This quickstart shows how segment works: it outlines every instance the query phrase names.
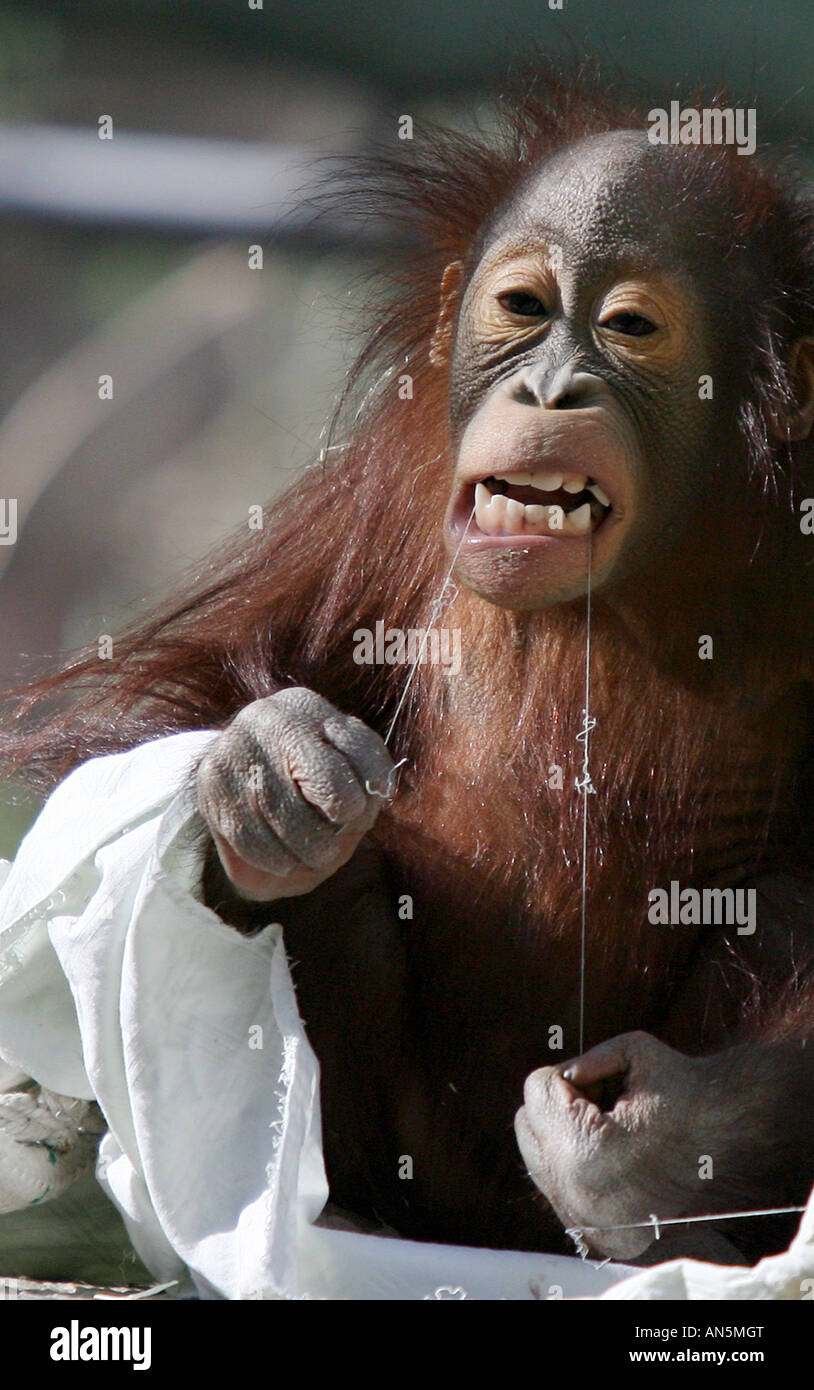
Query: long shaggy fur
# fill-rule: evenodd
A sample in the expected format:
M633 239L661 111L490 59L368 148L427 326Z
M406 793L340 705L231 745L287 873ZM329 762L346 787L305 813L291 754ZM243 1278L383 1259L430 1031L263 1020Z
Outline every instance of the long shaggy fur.
M448 566L440 533L452 469L447 420L448 373L429 362L443 270L456 260L470 267L490 223L541 159L584 135L646 124L646 116L589 71L576 80L544 68L497 108L494 129L485 137L434 130L404 159L379 159L343 194L343 211L388 217L414 249L397 260L372 333L344 388L330 434L331 449L273 509L260 532L243 529L205 563L170 603L118 636L112 663L84 653L8 697L0 763L5 772L45 790L86 758L184 729L223 726L246 704L289 684L306 685L384 733L403 689L407 668L353 663L355 629L424 627ZM533 615L508 614L460 591L442 616L444 626L461 629L465 666L455 681L437 667L421 666L397 722L393 752L407 761L395 804L382 813L371 839L383 852L396 889L411 894L416 907L408 942L417 1038L430 1038L443 1128L450 1075L458 1076L463 1131L488 1150L476 1183L492 1172L498 1188L515 1169L507 1132L516 1084L540 1061L550 1021L562 1024L574 1050L578 994L582 798L577 791L585 675L585 605L580 601ZM686 885L739 882L767 868L811 876L810 795L810 573L778 612L732 613L727 535L718 598L749 654L745 689L722 695L675 669L668 598L650 599L648 642L629 632L597 593L593 613L593 735L588 876L587 1044L635 1026L676 1038L675 989L708 943L686 945L646 921L647 891L675 877ZM765 422L792 391L785 363L791 341L814 330L814 208L790 170L738 157L731 149L682 149L685 198L715 200L731 233L719 252L730 274L745 256L764 269L765 294L732 310L741 317L733 354L740 367L738 430L727 475L736 495L730 519L760 554L777 515L814 491L811 444L776 444ZM733 946L730 960L709 955L709 979L684 1013L686 1050L712 1047L744 1017L776 1038L814 1033L810 975L800 962L786 994L759 991L760 970ZM749 698L781 672L775 707L758 714ZM447 1237L486 1239L459 1211ZM394 383L404 371L413 378L413 399L401 401ZM357 1140L362 1165L379 1141L372 1129ZM438 1141L439 1181L457 1180Z

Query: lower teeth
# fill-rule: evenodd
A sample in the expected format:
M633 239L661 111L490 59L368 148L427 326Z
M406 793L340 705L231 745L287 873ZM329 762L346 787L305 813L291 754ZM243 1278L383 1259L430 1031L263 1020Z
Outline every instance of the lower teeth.
M592 527L600 523L607 511L599 502L586 501L567 511L560 505L524 504L501 493L491 493L484 483L478 483L475 490L476 521L480 530L489 535L548 535L571 536L588 534Z

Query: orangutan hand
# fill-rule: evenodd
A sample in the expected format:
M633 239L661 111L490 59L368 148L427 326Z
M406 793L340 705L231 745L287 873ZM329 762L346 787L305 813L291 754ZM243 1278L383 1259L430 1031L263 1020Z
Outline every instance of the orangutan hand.
M645 1032L629 1032L602 1043L575 1060L533 1071L525 1083L524 1102L515 1119L516 1136L529 1173L567 1228L579 1227L593 1251L621 1260L637 1258L655 1239L654 1228L610 1232L599 1229L647 1220L654 1213L663 1218L708 1211L712 1205L712 1183L701 1178L702 1157L720 1153L722 1136L737 1122L737 1100L722 1083L716 1058L692 1058L675 1051Z
M307 894L348 861L378 815L388 783L393 764L381 738L358 719L341 713L322 697L305 688L289 688L246 706L210 747L197 770L197 803L212 835L224 871L240 897L260 902Z

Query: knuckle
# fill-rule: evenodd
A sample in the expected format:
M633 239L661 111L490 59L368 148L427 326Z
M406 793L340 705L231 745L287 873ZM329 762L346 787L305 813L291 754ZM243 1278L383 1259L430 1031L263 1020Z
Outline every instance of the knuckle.
M386 751L384 744L378 733L362 720L352 714L340 716L350 732L354 734L362 742L372 748L379 748Z
M232 722L229 729L250 729L263 731L274 728L282 716L291 714L292 704L285 697L291 692L282 691L251 702L243 707Z
M332 712L333 708L324 698L311 689L301 686L293 686L280 691L268 698L271 707L275 710L282 710L299 717L322 718L326 712Z

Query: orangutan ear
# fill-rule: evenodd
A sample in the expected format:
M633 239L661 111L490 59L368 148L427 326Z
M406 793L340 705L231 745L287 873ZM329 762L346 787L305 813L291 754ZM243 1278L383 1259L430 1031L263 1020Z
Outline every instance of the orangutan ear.
M456 318L463 278L463 261L455 261L446 266L442 279L440 293L440 307L435 329L430 344L429 359L434 367L446 367L451 359Z
M789 359L789 377L791 385L789 400L769 413L768 422L770 430L778 439L793 442L808 438L814 424L814 338L806 337L798 340L793 344Z

